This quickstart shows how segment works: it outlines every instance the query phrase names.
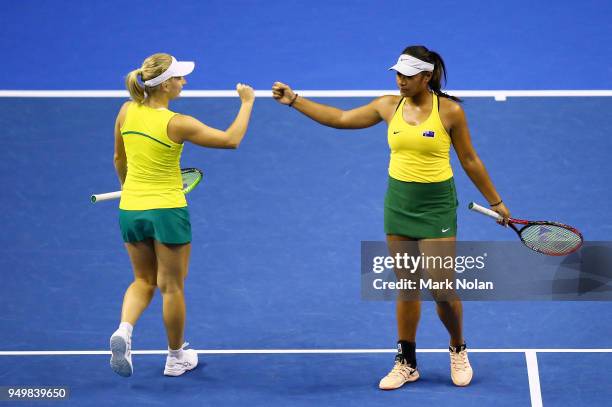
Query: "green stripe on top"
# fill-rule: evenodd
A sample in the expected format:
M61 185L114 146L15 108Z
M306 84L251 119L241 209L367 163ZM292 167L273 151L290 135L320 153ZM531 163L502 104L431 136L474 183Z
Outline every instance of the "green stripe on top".
M120 133L124 136L126 135L133 134L140 135L148 138L152 140L169 148L173 148L171 146L163 142L144 133L135 131L127 131Z

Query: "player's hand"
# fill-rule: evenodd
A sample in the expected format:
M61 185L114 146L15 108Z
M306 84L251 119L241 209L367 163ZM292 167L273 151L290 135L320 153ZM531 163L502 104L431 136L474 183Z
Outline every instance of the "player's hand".
M510 212L503 202L498 205L494 206L491 206L491 209L503 217L504 218L497 221L500 225L507 226L510 216Z
M275 82L272 87L272 95L275 100L282 104L287 105L291 103L294 99L296 94L291 88L290 86L280 82Z
M236 89L240 98L243 104L244 103L253 103L254 99L255 99L254 90L248 85L240 83L236 84Z

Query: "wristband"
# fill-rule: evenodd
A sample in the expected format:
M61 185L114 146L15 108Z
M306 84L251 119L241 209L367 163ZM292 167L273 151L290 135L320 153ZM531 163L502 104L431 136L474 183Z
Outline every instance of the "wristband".
M295 96L288 105L290 107L292 107L294 103L297 99L298 95L298 93L295 93Z
M494 204L490 204L491 207L494 207L499 205L504 202L502 201L504 200L500 200L500 201Z

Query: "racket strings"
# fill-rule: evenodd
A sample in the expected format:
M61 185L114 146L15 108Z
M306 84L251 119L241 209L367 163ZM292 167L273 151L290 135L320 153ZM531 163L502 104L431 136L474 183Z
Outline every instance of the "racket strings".
M183 171L181 175L182 175L183 190L184 189L185 190L195 183L201 178L201 174L197 171Z
M573 251L582 244L582 237L574 231L563 226L548 224L529 225L521 231L521 237L526 245L535 250L550 254L558 255L562 255Z

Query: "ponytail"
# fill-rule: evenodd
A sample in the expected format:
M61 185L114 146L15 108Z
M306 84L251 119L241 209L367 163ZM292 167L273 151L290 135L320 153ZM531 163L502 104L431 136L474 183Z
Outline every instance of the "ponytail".
M145 87L144 84L145 81L156 77L160 75L169 68L172 62L172 56L165 53L158 53L150 56L145 59L141 67L141 68L131 71L126 77L125 83L131 98L136 102L142 104L148 96L156 92L159 85L151 87ZM138 80L140 76L140 81Z
M441 91L442 85L442 78L445 84L446 82L446 70L444 62L439 54L433 51L429 51L431 61L434 65L434 70L431 78L429 82L429 86L432 91L439 96L448 98L457 102L463 102L460 98L453 96L449 95Z
M138 76L142 77L142 68L140 68L130 72L126 77L126 87L132 99L139 104L143 103L145 99L145 91L144 86L141 86L138 80Z

